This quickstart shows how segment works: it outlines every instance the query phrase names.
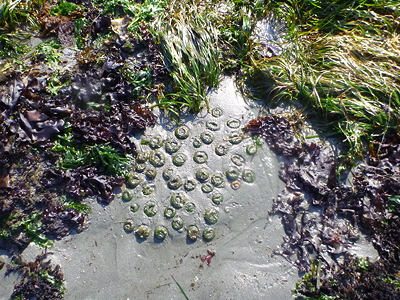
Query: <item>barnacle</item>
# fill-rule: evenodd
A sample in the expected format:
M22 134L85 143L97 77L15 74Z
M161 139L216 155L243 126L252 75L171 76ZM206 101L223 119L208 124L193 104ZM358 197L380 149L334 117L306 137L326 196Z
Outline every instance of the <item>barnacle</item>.
M124 222L123 228L125 231L125 232L129 233L133 231L134 227L134 224L132 220L128 220Z
M236 133L232 133L229 137L229 139L228 139L230 143L235 145L236 144L240 144L238 143L242 142L243 138L241 134L237 132Z
M210 227L208 228L206 228L203 232L203 237L204 241L209 242L215 238L216 232L214 228Z
M186 212L191 213L195 211L196 207L194 203L193 202L190 202L186 203L186 204L184 208Z
M132 191L126 190L122 193L121 199L122 198L123 201L127 202L131 200L132 200L133 196L133 195Z
M189 137L190 131L188 127L184 125L183 125L176 128L175 132L175 136L179 139L183 140Z
M220 125L217 122L213 121L207 121L206 124L206 128L213 131L217 131L220 129Z
M148 160L149 156L150 155L146 152L139 152L137 156L136 161L139 163L144 163Z
M148 217L152 217L156 215L157 214L157 210L155 202L152 201L148 201L144 206L143 208L144 212Z
M219 172L214 174L211 177L211 183L216 187L223 187L225 183L224 176L222 173Z
M201 139L200 139L196 137L197 138L194 138L192 142L193 146L193 147L198 148L203 144Z
M187 200L186 194L178 192L171 195L171 197L170 201L172 206L177 209L181 208L186 204Z
M172 154L177 152L180 148L181 146L181 142L175 139L171 139L173 138L169 139L165 142L165 150L168 154Z
M219 212L217 210L213 209L208 209L210 210L206 210L204 215L204 219L207 224L212 224L210 225L217 223L219 216Z
M128 174L126 179L126 183L129 188L136 188L143 180L143 178L138 174Z
M204 193L208 193L212 192L214 188L213 185L207 182L205 183L203 183L201 187L201 189Z
M196 178L199 182L204 182L208 179L210 175L208 170L204 168L201 168L197 170L195 174Z
M223 195L221 193L217 192L213 194L211 200L212 198L212 202L217 205L220 205L223 201Z
M152 151L151 151L149 159L150 163L155 167L160 167L164 165L165 163L165 157L164 153L159 150L154 150Z
M135 234L138 238L143 239L147 239L149 237L151 232L150 231L149 227L145 225L141 225L135 230Z
M168 235L168 230L165 226L159 225L155 227L154 232L154 237L160 240L164 240Z
M239 128L241 124L240 120L239 120L235 118L230 118L227 122L227 126L230 128L235 129Z
M198 227L194 225L190 225L189 227L188 225L187 232L187 236L190 240L194 241L197 240L197 239L199 235L199 231Z
M219 156L223 156L227 154L230 148L230 145L226 143L221 143L215 146L215 153Z
M148 195L152 194L155 190L154 186L149 184L145 184L143 185L142 186L142 192L144 195Z
M161 148L163 144L163 138L159 135L158 135L151 137L151 139L149 140L149 144L150 148L154 150L155 149Z
M174 169L172 168L165 168L163 171L162 175L164 179L165 180L167 181L171 179L174 174Z
M214 136L213 133L209 131L205 131L200 134L200 138L203 143L209 145L207 144L211 144L214 140Z
M195 189L196 185L196 181L192 179L187 179L184 184L184 189L187 191L193 191Z
M223 113L222 109L218 108L215 108L211 110L211 115L216 118L220 117L224 114Z
M194 153L193 158L194 161L199 164L203 164L203 163L207 162L208 158L208 156L206 152L204 151L198 151Z
M247 146L246 149L246 153L249 155L255 155L257 152L257 145L255 144L251 144Z
M243 181L248 182L246 183L250 183L254 182L255 176L255 175L253 171L249 169L244 169L242 173L242 177Z
M154 135L156 136L152 136L150 139L146 140L142 140L142 144L148 144L150 148L154 150L154 149L158 149L162 147L163 143L163 138L159 135Z
M145 174L146 178L151 180L155 179L157 174L157 170L153 167L149 167L145 170Z
M177 217L172 221L171 225L173 229L178 231L182 229L184 226L184 222L182 218L178 217Z
M230 182L232 183L230 184L232 189L234 190L238 190L239 189L241 185L239 181L235 180L237 181Z
M146 168L146 164L144 163L137 163L135 166L135 171L139 173L142 173Z
M239 166L243 166L245 162L245 160L242 156L238 154L234 154L233 156L232 154L231 160L235 165Z
M238 179L240 175L240 170L236 167L231 165L225 173L228 180L233 181Z
M178 175L174 175L168 180L167 184L168 188L172 190L176 190L182 186L183 182L180 176Z
M180 166L184 165L184 164L186 161L187 160L187 156L183 153L178 153L173 156L173 164L179 167Z
M130 211L134 213L138 211L139 209L139 205L136 203L132 204L130 207Z
M168 219L172 218L176 215L176 211L174 207L170 206L167 206L164 211L164 216Z

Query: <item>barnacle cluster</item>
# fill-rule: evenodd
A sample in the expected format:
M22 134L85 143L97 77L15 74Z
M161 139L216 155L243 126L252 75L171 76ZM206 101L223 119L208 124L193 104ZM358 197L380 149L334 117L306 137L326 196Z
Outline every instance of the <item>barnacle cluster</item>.
M173 235L185 234L188 241L194 242L200 238L207 242L212 241L216 235L218 223L225 213L223 209L225 194L233 193L244 184L252 184L256 178L254 172L249 168L247 163L256 152L248 151L249 143L243 143L245 137L240 128L242 124L240 120L236 118L225 116L220 108L214 108L203 122L194 125L190 124L178 126L170 132L158 131L154 134L147 134L141 141L141 148L137 156L133 170L126 178L126 186L122 193L121 199L126 202L135 199L135 203L130 206L131 217L124 224L124 228L127 233L133 232L138 239L148 239L153 233L154 241L160 242ZM249 145L257 148L253 141ZM219 161L223 164L215 164Z

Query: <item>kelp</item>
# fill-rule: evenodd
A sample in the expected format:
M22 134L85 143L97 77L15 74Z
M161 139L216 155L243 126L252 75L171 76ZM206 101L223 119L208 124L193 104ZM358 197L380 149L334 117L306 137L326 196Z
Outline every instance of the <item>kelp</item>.
M2 172L0 176L3 180L3 184L0 190L0 196L2 200L0 204L0 248L10 249L18 251L23 250L31 241L43 247L48 247L52 245L52 239L58 239L68 235L71 230L78 232L82 231L86 226L85 221L87 213L77 209L70 205L66 205L67 202L59 195L59 190L50 188L45 185L43 181L46 176L46 170L51 169L53 164L50 160L46 162L42 155L25 150L11 155L4 155L0 157L0 164Z
M6 275L16 272L20 274L19 281L14 287L11 299L30 299L34 298L41 299L62 299L65 292L64 283L64 274L62 273L60 265L52 265L51 260L47 259L47 256L52 253L48 252L37 256L34 261L30 262L24 261L21 256L17 255L13 256L13 265L7 265L7 270Z
M11 153L17 151L19 143L32 143L30 144L45 142L53 136L61 131L64 125L63 117L68 114L68 110L63 110L59 107L55 107L51 105L44 105L41 107L37 102L41 94L45 92L46 80L44 74L36 74L32 73L23 81L20 74L13 74L8 83L5 93L0 94L0 106L2 118L0 125L2 128L2 144L0 147L0 153Z
M398 132L390 131L384 137L378 137L374 140L365 164L361 163L355 170L352 187L339 181L336 172L336 162L333 154L327 146L313 142L308 143L298 138L300 119L282 115L270 115L252 120L246 126L248 133L262 136L271 149L285 159L279 175L287 187L275 200L270 214L280 214L286 235L280 250L274 250L275 254L282 255L302 272L312 272L312 256L317 258L322 267L318 276L322 281L325 295L336 297L337 288L330 284L333 277L341 285L351 280L351 286L362 286L362 277L354 277L353 273L346 273L346 264L338 264L338 260L341 255L349 255L347 250L359 237L360 231L369 237L380 256L380 261L374 264L391 266L389 275L382 271L379 276L388 276L393 279L399 271L400 259L400 212L398 202L400 185L398 152L400 148ZM297 292L306 296L321 296L320 290L315 291L315 285L304 284ZM398 295L395 284L384 286L384 290L390 289L389 294ZM376 281L377 293L385 294L379 286L382 281ZM379 271L379 267L372 273L364 275L370 279Z
M101 112L90 108L85 110L79 107L82 101L78 96L70 97L72 88L67 87L55 97L49 95L46 90L46 77L23 77L19 74L14 74L8 84L7 91L1 98L1 152L0 163L2 171L0 175L1 181L2 195L9 200L3 202L1 216L7 221L1 225L1 246L23 248L32 241L45 245L48 237L61 238L66 235L73 229L80 231L84 229L85 214L72 209L65 209L57 193L65 193L79 202L85 197L98 195L99 202L107 204L113 199L112 189L123 184L124 178L120 176L114 177L118 171L110 172L105 163L110 159L123 159L123 156L136 154L135 145L127 136L133 132L144 130L147 125L154 124L155 118L151 111L138 103L131 103L126 91L117 84L100 92L107 97L115 99L110 111ZM15 179L16 167L29 163L22 158L36 149L53 161L62 156L62 152L65 147L81 147L78 145L87 145L93 149L91 159L96 155L96 161L66 171L54 169L55 164L46 166L47 170L42 170L40 165L31 165L33 169L37 168L37 177L33 180L38 187L37 194L33 195L26 183L30 182L24 173L19 174L19 179L23 185L18 187ZM69 143L59 147L59 152L50 152L56 138L64 135L67 129L72 132L72 138ZM37 215L40 226L33 228L28 215ZM42 197L46 189L50 189L53 194L49 197ZM112 72L111 68L104 68L103 73L109 76ZM118 168L118 164L109 161L109 166ZM65 128L67 122L69 127Z
M339 264L339 267L330 278L320 278L318 275L318 268L314 268L315 271L306 275L303 282L297 284L295 289L296 299L389 299L398 299L400 296L400 279L398 275L396 277L396 269L384 261L379 260L371 262L367 259L355 257L354 255L346 254L343 262Z
M114 198L113 189L122 185L125 180L124 176L136 156L136 147L130 136L154 125L157 119L146 103L158 92L153 85L167 75L157 46L145 26L141 27L142 40L131 35L119 36L111 26L112 21L109 16L98 17L98 12L91 3L86 2L67 15L46 5L36 17L40 26L37 37L47 38L23 58L26 69L12 69L3 76L7 84L0 86L0 191L4 200L1 204L0 248L23 250L32 241L44 247L51 245L49 238L63 238L72 230L79 232L85 228L87 211L76 210L86 197L93 196L106 206ZM150 72L150 81L137 93L137 77L130 75L141 72ZM80 42L84 50L70 49ZM139 53L143 54L140 59L133 59ZM104 40L104 34L109 38Z
M108 177L103 175L99 175L96 168L88 167L80 167L75 169L72 171L54 170L49 170L42 182L45 187L55 189L60 189L62 186L62 190L71 196L79 197L78 199L91 196L98 196L98 201L104 204L108 204L115 198L112 192L115 187L121 187L126 179L120 176L114 177Z

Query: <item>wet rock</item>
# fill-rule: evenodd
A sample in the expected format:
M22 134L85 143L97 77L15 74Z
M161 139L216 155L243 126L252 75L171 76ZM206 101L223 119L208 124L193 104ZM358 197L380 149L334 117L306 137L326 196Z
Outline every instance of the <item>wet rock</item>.
M287 28L286 23L277 19L275 15L272 12L268 17L260 20L255 24L254 32L251 37L256 44L257 44L256 49L262 57L272 57L282 55L283 49L281 45L286 34Z

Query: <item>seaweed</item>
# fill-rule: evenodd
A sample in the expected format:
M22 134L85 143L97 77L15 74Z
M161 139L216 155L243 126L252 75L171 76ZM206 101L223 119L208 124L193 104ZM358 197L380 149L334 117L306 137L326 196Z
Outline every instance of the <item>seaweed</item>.
M5 59L1 66L0 107L0 196L0 247L23 249L31 240L45 247L51 242L50 237L61 238L73 230L80 231L85 228L85 197L92 196L105 205L113 199L113 189L123 184L125 174L137 153L131 136L156 123L157 119L149 106L160 100L157 105L178 115L185 106L195 112L203 106L207 88L217 85L220 66L244 76L250 91L274 101L281 98L296 99L336 127L336 131L345 134L350 150L349 161L361 155L361 137L380 132L376 138L369 136L371 143L366 161L358 167L351 187L342 184L336 177L337 162L332 153L319 143L307 143L295 136L300 123L285 115L275 115L253 120L247 126L248 133L262 136L271 148L286 161L279 175L287 187L275 200L271 213L281 214L286 235L281 250L274 253L282 255L304 272L313 271L310 257L317 256L322 266L321 285L311 282L325 295L344 294L328 284L329 279L346 269L339 281L346 282L358 270L351 259L346 260L349 266L338 264L338 257L347 253L347 249L362 230L372 240L381 257L381 267L389 270L382 282L396 281L395 269L387 266L399 266L399 135L387 129L398 129L396 107L399 101L396 77L395 34L399 29L395 19L397 2L358 4L348 0L335 6L330 3L294 2L233 1L232 5L187 1L90 1L84 0L45 2L35 1L5 1L0 8L0 56ZM30 35L47 40L32 48L25 45ZM181 32L190 34L190 39L179 39ZM175 38L185 47L176 47ZM387 42L382 48L382 35ZM371 276L376 273L370 265ZM351 287L362 286L354 282Z
M328 147L314 142L307 143L299 138L299 119L292 116L270 115L249 121L246 128L249 133L263 137L272 150L285 159L279 176L287 187L275 200L270 214L280 214L286 235L279 251L274 249L274 254L282 255L303 273L312 272L306 275L296 291L300 299L337 299L366 299L373 292L377 299L394 299L398 297L399 291L395 284L390 284L391 280L397 280L400 262L400 211L397 202L400 186L398 149L400 140L397 131L388 131L383 137L379 136L372 140L366 161L354 169L352 188L337 179L336 168L337 163ZM370 264L371 268L358 277L354 265L358 258L351 258L347 250L360 235L360 231L367 235L380 255L380 260ZM314 255L322 266L321 271L317 277L312 271L314 267L311 259ZM341 255L345 256L344 264L338 261ZM318 276L321 286L315 284ZM383 279L374 281L375 276ZM387 298L383 295L393 295Z
M69 16L72 12L76 11L79 7L81 9L83 8L74 3L65 1L60 1L57 6L52 6L50 10L50 14L55 15Z
M113 189L122 185L136 154L136 147L130 136L155 124L157 119L146 102L158 92L153 85L166 74L158 47L145 27L141 27L143 39L139 40L131 35L118 36L118 32L113 32L111 17L98 15L99 11L89 2L77 3L63 2L57 7L47 3L36 15L39 25L37 37L47 39L22 58L26 68L19 71L13 69L3 75L6 84L0 86L0 193L3 199L0 209L0 248L22 250L32 241L43 247L51 245L51 238L59 239L74 231L79 232L86 228L87 211L80 211L76 208L85 206L85 197L96 197L100 203L107 205L114 198ZM135 73L149 70L150 80L138 90L138 81L130 81L131 70ZM132 53L146 53L140 61L132 60ZM81 43L82 51L72 49L76 43ZM17 48L15 54L22 52ZM9 43L6 47L15 47Z
M396 274L391 265L379 260L372 262L366 259L357 257L353 255L346 254L342 263L339 264L339 268L328 278L320 278L317 271L312 272L307 274L302 282L297 284L293 293L297 295L296 299L398 299L400 296L400 277Z
M40 107L36 102L40 97L41 93L45 92L45 83L46 79L38 76L34 77L36 74L29 74L26 85L23 81L20 74L13 74L7 85L7 93L0 95L0 102L3 121L1 124L3 131L2 147L4 151L10 152L17 151L18 147L15 147L19 144L44 142L50 139L53 135L58 133L62 130L64 123L57 109L52 111L51 107ZM5 146L8 146L6 151Z
M99 203L108 204L115 198L112 192L115 187L121 187L125 181L124 177L119 176L117 177L107 177L103 175L96 174L96 169L92 167L79 167L72 171L50 170L47 172L46 177L43 181L44 186L48 188L59 189L63 186L62 190L71 196L79 199L90 196L97 196Z
M45 176L44 172L51 166L50 162L44 163L43 158L37 153L26 152L0 158L0 167L3 173L4 182L0 192L2 199L0 203L0 247L6 249L23 250L31 241L42 247L48 247L52 245L52 238L59 239L67 235L73 230L79 232L86 228L85 223L87 212L82 212L69 205L65 205L65 200L60 197L57 189L52 190L44 185L42 181Z
M20 275L20 280L14 287L14 289L10 299L62 299L65 292L64 283L64 274L62 273L60 265L53 266L46 256L53 254L48 252L37 256L34 262L25 262L22 257L17 255L13 257L12 265L7 265L7 269L6 276L13 272L18 272Z

